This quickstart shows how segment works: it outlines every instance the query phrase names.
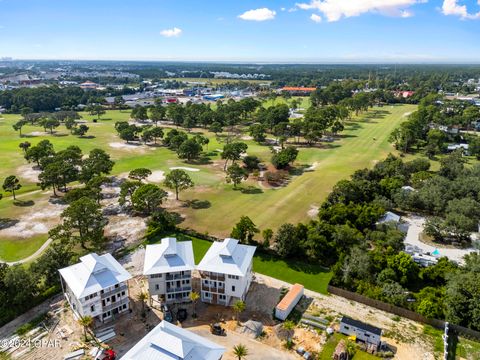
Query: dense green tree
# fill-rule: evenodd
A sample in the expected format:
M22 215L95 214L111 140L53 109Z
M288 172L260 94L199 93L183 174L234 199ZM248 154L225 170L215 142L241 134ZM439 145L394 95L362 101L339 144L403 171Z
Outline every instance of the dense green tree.
M237 239L241 242L249 244L253 242L253 238L257 232L259 234L259 230L253 222L248 216L242 216L239 221L234 227L231 232L230 237Z
M140 181L144 180L149 177L152 173L153 172L149 169L145 168L136 168L138 169L131 170L129 173L128 177L133 180Z
M229 183L233 183L234 190L244 179L245 181L248 177L248 172L237 164L233 164L227 168L226 175L226 182Z
M4 191L11 192L14 200L16 200L16 198L15 191L19 190L22 186L20 183L19 179L14 175L9 175L4 181L2 186Z
M179 192L187 189L194 186L194 184L187 172L181 169L173 169L170 173L166 175L164 183L168 188L175 190L176 200L179 200Z
M157 210L158 210L163 201L168 195L164 190L157 186L152 184L142 184L135 190L131 198L132 205L134 210L146 215L150 215Z

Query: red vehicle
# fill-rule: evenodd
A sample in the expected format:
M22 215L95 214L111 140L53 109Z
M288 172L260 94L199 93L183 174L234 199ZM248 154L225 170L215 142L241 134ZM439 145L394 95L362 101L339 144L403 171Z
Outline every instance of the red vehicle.
M98 360L116 360L116 354L113 350L109 349L105 350L94 359Z

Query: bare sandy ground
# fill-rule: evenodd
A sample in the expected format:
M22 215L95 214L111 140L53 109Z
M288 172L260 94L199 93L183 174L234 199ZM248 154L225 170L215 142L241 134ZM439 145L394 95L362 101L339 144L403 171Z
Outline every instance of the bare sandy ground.
M130 144L118 142L112 142L108 145L112 148L119 150L131 151L135 151L140 153L144 153L146 150L150 150L154 149L141 144Z
M151 175L145 179L149 182L158 183L160 183L165 179L165 175L164 171L158 170L154 171L153 171Z
M307 215L312 218L316 218L319 212L319 207L315 205L311 205L310 208L311 209L307 211Z
M17 176L21 179L22 179L26 180L30 182L37 183L39 182L38 175L39 175L41 171L33 168L32 164L28 164L20 166L16 170Z
M319 163L318 162L314 162L310 167L306 168L307 171L314 171L319 165Z
M35 203L28 211L17 219L19 221L14 225L0 230L0 237L13 238L26 238L42 234L47 234L49 230L60 222L60 215L66 206L59 204L53 204L47 200L43 200Z

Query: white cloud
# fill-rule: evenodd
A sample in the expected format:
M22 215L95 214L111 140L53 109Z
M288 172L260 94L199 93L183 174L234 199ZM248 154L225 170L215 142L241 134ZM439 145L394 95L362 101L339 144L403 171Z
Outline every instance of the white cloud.
M276 11L268 9L269 8L260 8L258 9L250 10L238 16L240 18L244 20L251 21L263 21L270 20L274 19L276 15Z
M310 18L313 21L317 23L320 23L322 21L322 17L316 14L312 14Z
M474 13L469 13L466 5L460 5L458 0L444 0L443 3L442 8L442 12L443 14L448 16L449 15L458 16L462 19L480 19L480 12ZM478 3L480 4L480 0L479 1Z
M406 9L418 3L423 3L427 0L310 0L310 3L297 3L296 5L299 9L306 10L316 10L322 13L330 22L337 21L344 17L346 18L351 17L358 16L365 13L372 12L379 13L383 15L402 17L408 17L413 16L411 12Z
M176 27L175 27L171 29L166 29L161 31L160 34L165 37L178 37L182 34L182 30Z

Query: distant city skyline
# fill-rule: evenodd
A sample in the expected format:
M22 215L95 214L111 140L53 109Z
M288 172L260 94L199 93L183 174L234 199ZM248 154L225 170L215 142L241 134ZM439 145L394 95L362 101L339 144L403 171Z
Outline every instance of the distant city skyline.
M11 57L15 59L50 60L127 60L150 61L183 61L300 63L479 63L480 1L474 0L287 0L246 0L239 2L206 1L138 0L134 2L120 0L84 1L44 0L0 0L0 57Z

